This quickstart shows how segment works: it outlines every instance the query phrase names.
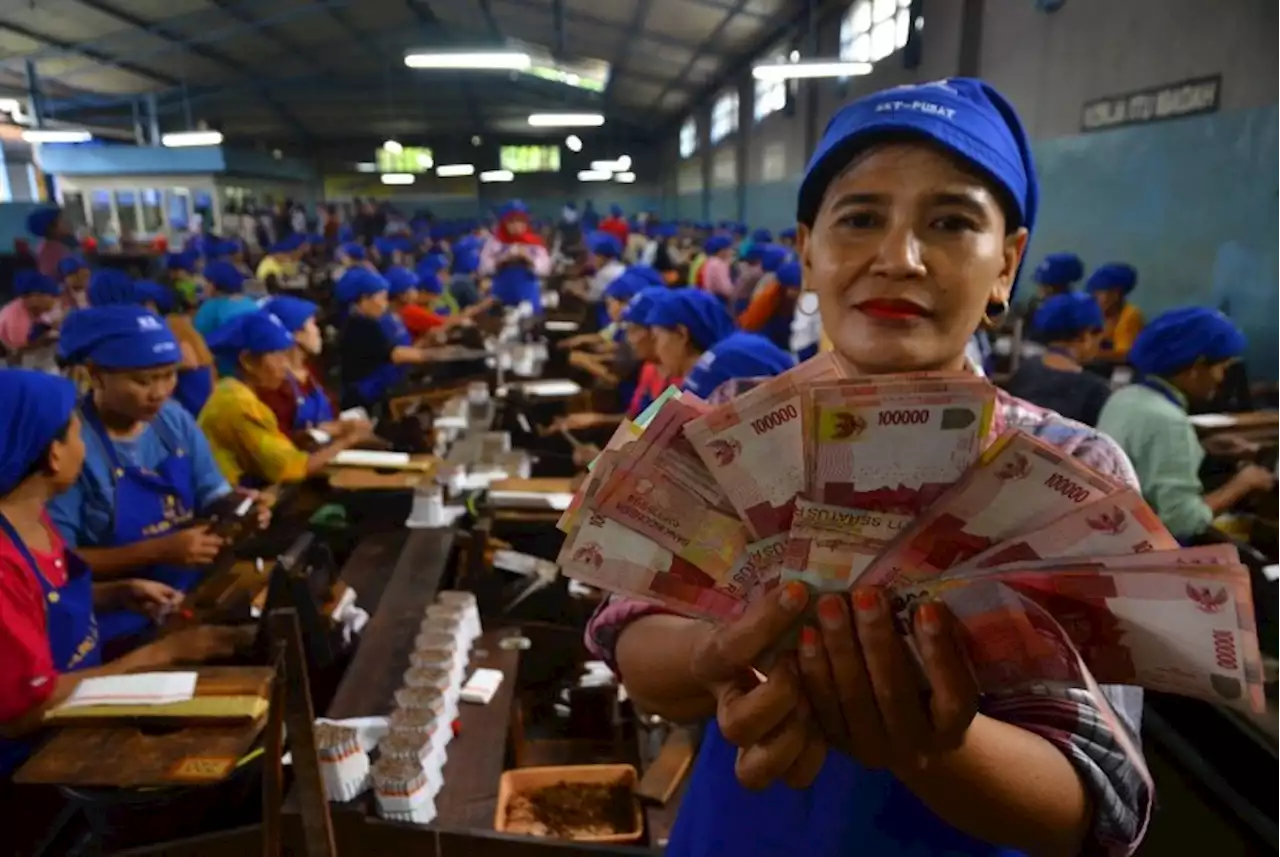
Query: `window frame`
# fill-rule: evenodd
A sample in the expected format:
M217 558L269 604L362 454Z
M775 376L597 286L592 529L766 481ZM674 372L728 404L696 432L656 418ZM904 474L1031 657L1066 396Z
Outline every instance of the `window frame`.
M883 3L887 0L854 0L841 18L838 55L840 60L846 62L865 62L873 65L892 56L904 48L910 39L914 24L911 12L912 0L895 0L894 12L888 17L875 20L875 7L878 2ZM875 31L882 26L892 27L894 32L893 48L876 56ZM857 44L864 36L865 40L865 54ZM856 20L865 9L865 24Z
M790 93L789 81L783 79L773 80L766 80L754 79L752 111L754 122L758 123L769 116L785 110L789 103ZM761 105L765 103L767 95L776 98L778 93L782 93L778 102L762 112ZM786 62L787 52L779 51L770 58L769 62Z
M680 157L686 159L693 156L698 150L699 141L698 136L698 129L696 117L690 116L681 124L678 142Z
M712 103L710 114L709 141L714 146L734 135L739 130L740 118L740 92L735 86L720 94ZM727 127L718 127L718 122L721 118Z

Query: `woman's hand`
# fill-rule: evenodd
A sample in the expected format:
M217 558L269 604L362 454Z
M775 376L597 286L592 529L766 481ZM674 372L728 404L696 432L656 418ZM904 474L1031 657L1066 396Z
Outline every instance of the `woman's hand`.
M272 518L272 507L273 499L269 499L261 492L255 489L239 489L241 494L254 500L254 512L257 526L259 530L265 530L269 528Z
M143 579L130 579L122 582L119 607L123 609L144 614L157 621L179 607L185 597L183 593L161 582Z
M803 584L791 583L749 607L742 617L723 627L707 626L707 632L692 652L691 673L716 698L718 724L725 739L740 749L735 769L739 781L748 788L761 789L781 778L793 787L805 787L815 779L825 759L826 745L810 719L810 706L805 699L793 658L789 655L777 658L762 677L753 665L771 650L799 617L809 597Z
M934 601L917 605L913 633L930 691L922 687L920 673L904 640L898 635L889 606L878 588L859 588L850 598L826 594L819 599L817 613L821 631L808 626L802 630L799 656L800 668L816 718L829 740L867 766L911 771L932 755L959 748L977 711L978 689L955 630L954 619L944 606Z
M203 524L178 530L160 539L159 547L164 561L175 565L192 566L206 565L212 563L225 544L225 539L211 532L209 525Z

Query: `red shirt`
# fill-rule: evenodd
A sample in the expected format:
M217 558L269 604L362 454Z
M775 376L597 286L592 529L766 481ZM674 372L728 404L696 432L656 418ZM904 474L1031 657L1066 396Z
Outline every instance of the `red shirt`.
M46 701L54 690L58 674L54 666L47 632L44 594L39 581L11 540L0 532L0 722L10 722ZM42 554L28 546L42 574L53 587L62 587L66 582L65 544L46 515L43 522L51 541L52 551Z
M274 390L254 389L255 394L275 414L280 432L291 436L297 409L297 397L294 392L293 385L286 381L282 386ZM318 386L314 373L309 372L305 382L298 384L303 397L309 396ZM330 395L330 403L333 408L333 402ZM334 413L339 412L334 407Z
M445 324L445 319L431 310L421 306L407 305L399 311L403 323L412 336L416 339Z
M628 223L625 219L611 216L602 221L599 225L599 230L614 235L619 241L621 245L625 248L630 232Z

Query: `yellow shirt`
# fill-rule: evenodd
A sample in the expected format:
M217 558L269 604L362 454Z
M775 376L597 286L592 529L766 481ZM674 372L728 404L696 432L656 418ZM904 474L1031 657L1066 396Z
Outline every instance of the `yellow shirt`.
M305 479L308 454L297 448L290 438L280 430L276 416L247 385L235 378L224 378L215 387L198 418L198 425L207 437L218 467L232 485L238 485L245 476L271 484L301 481Z
M1134 304L1126 301L1118 312L1104 320L1103 356L1109 356L1122 360L1126 358L1138 335L1146 325L1141 312Z

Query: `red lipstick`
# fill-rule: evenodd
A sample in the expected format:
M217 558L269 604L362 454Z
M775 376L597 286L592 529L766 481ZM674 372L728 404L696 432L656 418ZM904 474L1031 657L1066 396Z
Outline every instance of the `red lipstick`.
M926 317L929 313L924 308L910 301L898 299L871 299L855 305L857 309L874 318L889 320L907 320Z

